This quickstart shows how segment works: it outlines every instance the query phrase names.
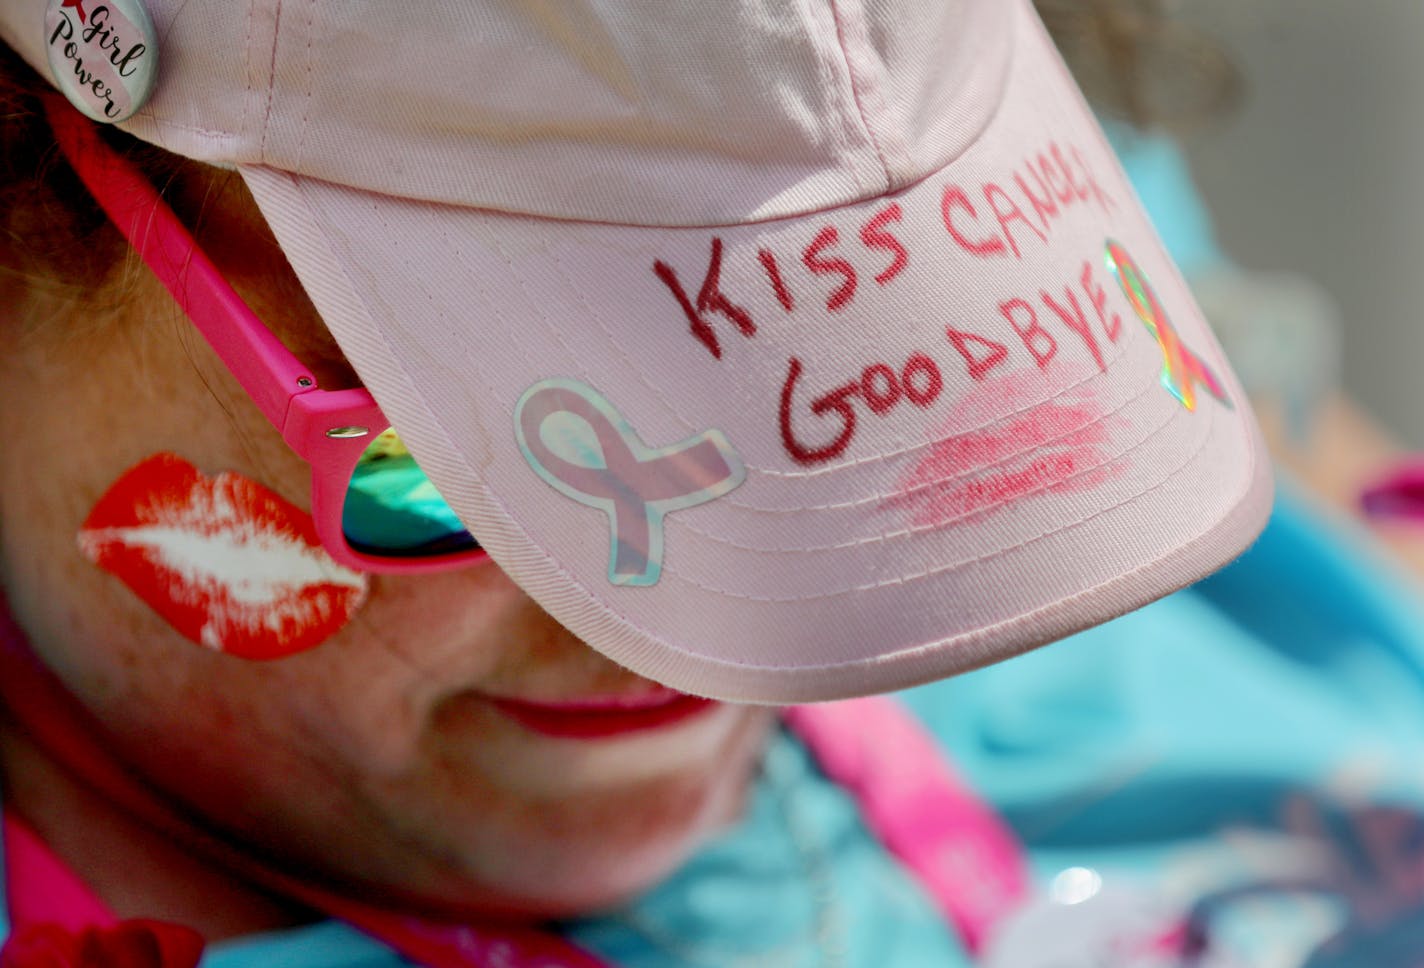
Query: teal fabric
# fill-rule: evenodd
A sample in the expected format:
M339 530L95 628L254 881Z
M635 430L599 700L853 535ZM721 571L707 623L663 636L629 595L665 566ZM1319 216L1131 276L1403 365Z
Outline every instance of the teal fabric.
M1263 538L1239 562L1196 586L1106 625L1017 659L904 696L954 754L955 762L1031 846L1041 882L1064 868L1083 866L1170 898L1183 908L1219 899L1218 933L1248 964L1299 965L1337 931L1342 951L1378 942L1382 924L1402 937L1424 898L1424 773L1417 769L1424 730L1424 618L1415 607L1415 590L1347 529L1324 518L1286 487ZM1414 933L1414 959L1424 956L1424 933ZM1268 909L1271 915L1240 926L1244 915Z
M778 735L766 753L761 777L741 824L700 853L681 871L626 911L569 926L569 936L621 968L652 968L672 965L723 968L754 964L804 968L833 964L918 968L925 965L948 966L969 964L958 938L935 911L921 889L864 828L854 801L819 774L806 749L787 735Z
M304 928L271 933L213 945L206 950L201 963L204 968L269 968L276 966L295 968L394 968L408 963L382 944L339 922L326 922Z

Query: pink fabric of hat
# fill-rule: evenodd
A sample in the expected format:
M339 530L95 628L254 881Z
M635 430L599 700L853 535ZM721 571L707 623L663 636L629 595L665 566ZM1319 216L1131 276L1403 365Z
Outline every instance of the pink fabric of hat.
M152 101L121 127L180 154L238 168L338 342L432 480L504 570L571 631L632 670L688 692L753 703L815 701L902 687L1000 660L1146 603L1220 567L1252 540L1269 510L1271 476L1245 397L1027 0L705 0L317 2L150 0L163 66ZM0 14L6 39L42 67L41 4L11 3Z

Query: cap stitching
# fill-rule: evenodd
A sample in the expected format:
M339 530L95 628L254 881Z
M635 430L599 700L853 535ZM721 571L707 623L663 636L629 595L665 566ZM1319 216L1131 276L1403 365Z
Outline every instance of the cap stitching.
M305 55L305 80L304 103L295 155L295 163L301 166L304 156L304 150L313 98L314 88L313 27L317 0L307 0L307 15L304 27L306 36Z
M711 656L690 651L654 634L650 629L629 620L608 601L591 596L592 604L664 653L672 652L681 658L711 664L719 673L728 670L783 674L824 676L853 671L870 671L876 663L893 662L899 665L927 651L957 644L983 643L1000 631L1018 626L1111 588L1121 588L1126 582L1187 550L1195 548L1223 524L1242 510L1243 502L1251 493L1259 458L1253 448L1253 463L1246 483L1223 515L1174 548L1123 573L1106 578L1094 585L1027 611L1015 614L990 624L968 629L930 642L906 646L892 652L838 662L813 665L759 665L745 660ZM993 661L1022 653L1025 648L998 651L981 654L977 662L955 664L954 668L942 671L937 678L961 673ZM1102 515L1139 500L1161 487L1164 480L1119 504L1101 511L1069 527L1081 526ZM1205 446L1198 449L1173 475L1197 459ZM560 566L555 566L561 575L577 580ZM1140 601L1140 596L1132 595L1133 600ZM1257 532L1262 522L1257 518Z
M214 138L225 139L233 137L233 131L212 129L163 117L145 108L146 115L156 124L165 128L191 132ZM231 161L209 162L213 164L239 164L243 162ZM243 124L246 125L246 107L244 107L244 117ZM249 86L249 90L253 89Z
M258 152L259 158L264 164L267 160L267 141L275 97L276 64L281 33L282 13L282 0L276 0L274 7L274 24L272 44L268 70L268 88Z
M867 197L873 197L884 193L883 186L867 185L860 165L856 162L857 156L863 151L864 143L853 143L844 124L831 125L830 133L835 146L847 163L841 166L855 186L857 201ZM816 45L814 61L818 75L818 81L827 92L836 90L842 81L835 59L827 56L824 45ZM817 29L824 28L819 21L819 11L813 3L807 3L804 8L806 18L817 18Z
M490 298L482 280L477 274L471 273L467 278L476 286L480 295L480 313L488 312L500 322L497 332L513 332L517 329L509 324L504 313L497 308L499 301ZM405 253L396 256L404 267L406 278L410 279L427 302L434 302L434 293L426 284L422 268L413 265ZM465 351L468 344L461 344L462 360L468 362L479 374L483 385L492 397L497 396L494 386L480 366L478 355L472 355ZM510 341L532 373L535 368L535 361L526 351L521 341ZM377 216L386 238L390 239L389 222L382 214L380 206L373 206L372 210ZM427 404L426 408L447 438L456 438L434 412ZM442 228L442 245L447 251L458 252L457 248L450 244L448 233ZM385 327L377 327L394 359L395 352L385 335ZM530 294L520 281L527 301ZM500 256L509 264L509 259L501 251ZM421 393L420 397L423 402L426 397Z
M1045 539L1081 526L1159 489L1197 458L1204 449L1216 422L1214 414L1211 427L1203 434L1197 446L1179 463L1148 487L1082 518L989 553L934 567L913 574L894 577L871 583L799 596L777 597L761 596L718 588L695 581L676 571L664 570L663 579L671 578L716 596L739 600L769 603L785 603L815 601L845 596L918 581L946 572L959 570L1008 555ZM1118 455L1118 459L1142 447L1155 436L1155 432Z
M535 310L535 314L540 323L569 358L577 362L578 376L586 383L598 387L606 381L593 375L583 363L582 357L566 342L561 328L555 325L543 309L544 300L536 299L529 288L525 275L517 270L516 263L497 236L492 236L488 242L493 251L503 262L511 278L522 294L525 305ZM556 255L551 252L554 263L561 274L568 290L573 292L580 305L587 309L581 289L575 285ZM530 373L538 372L533 360L522 344L516 347L521 357L531 365ZM639 379L649 388L641 368L632 367ZM632 361L620 349L619 353L627 363ZM669 411L673 409L664 402Z
M864 101L865 96L857 71L853 65L847 48L846 27L838 0L829 0L829 6L836 33L837 45L847 76L856 110L863 132L874 150L879 161L887 190L893 190L896 185L896 179L892 177L886 152L868 118Z
M244 82L246 94L244 98L239 124L239 131L246 135L249 112L256 93L253 85L254 75L253 52L255 13L256 2L248 2L246 29L244 45ZM206 135L214 135L214 132L202 131ZM170 125L174 127L186 127L182 125ZM155 118L158 123L163 123Z
M605 338L604 342L635 376L636 380L671 414L691 433L700 432L708 428L696 426L677 409L664 393L651 383L646 374L647 367L638 365L613 336L600 313L596 312L588 303L582 287L576 284L557 251L550 249L549 255L568 292L572 294L577 304L584 312L585 319L591 319ZM496 237L491 240L497 253L511 271L528 304L541 307L543 302L533 299L522 274L515 269L516 264L506 250L501 240ZM553 325L541 308L539 313L540 319L559 345L571 358L582 362L581 356L573 350L565 340L561 328ZM596 386L603 381L589 373L587 369L580 364L580 374L590 384Z
M1064 483L1090 474L1114 463L1152 439L1171 423L1176 415L1168 410L1168 418L1150 429L1134 444L1094 466L1085 468L1069 477L1046 483L1013 498L1002 500L992 505L975 509L950 520L942 520L883 533L836 544L780 549L741 544L694 527L684 519L678 526L714 543L726 545L741 550L762 553L798 554L858 547L954 526L994 512L1029 497L1041 495ZM825 509L815 505L805 505L791 514L802 510L819 511ZM1111 414L1087 426L1096 426L1110 419ZM923 487L928 488L957 478L946 479ZM878 500L899 495L886 494Z
M962 157L962 153L933 169L892 189L882 187L867 191L854 171L849 172L860 193L852 198L831 200L790 212L750 217L732 221L707 222L694 224L621 221L609 218L569 217L511 208L495 208L488 205L446 201L418 196L394 196L382 191L289 170L270 164L266 166L299 178L401 203L428 205L500 219L547 222L552 224L673 233L705 232L711 230L729 230L802 221L816 216L842 212L887 200L897 199L934 178L943 175ZM980 134L995 122L1003 106L1002 98L980 127ZM206 129L175 122L174 127L202 132Z
M932 489L947 483L968 479L1032 453L1047 444L1051 444L1105 423L1149 394L1158 385L1155 381L1145 386L1142 391L1096 419L1053 437L1039 444L1024 448L991 463L980 465L961 474L947 476L918 485L908 491L886 492L849 501L826 504L801 503L796 510L808 510L825 511L848 510L880 502L892 497L899 497ZM741 503L736 506L752 514L786 514L787 508L761 507ZM1159 432L1174 416L1169 409L1168 418L1149 431L1148 436ZM966 516L995 509L1011 502L1004 501ZM683 526L702 533L689 525L684 522Z

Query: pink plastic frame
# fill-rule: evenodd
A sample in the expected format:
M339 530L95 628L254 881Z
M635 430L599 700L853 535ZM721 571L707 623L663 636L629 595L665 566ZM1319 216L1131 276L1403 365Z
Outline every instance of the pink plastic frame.
M276 337L237 294L143 175L99 137L95 125L58 97L46 97L46 110L60 149L89 192L175 300L287 444L312 467L311 513L324 548L339 563L365 572L414 573L449 569L488 560L481 548L420 557L382 557L361 552L346 542L341 519L348 484L361 454L375 436L390 426L370 392L363 388L330 391L318 388L312 374ZM362 427L368 433L348 437Z

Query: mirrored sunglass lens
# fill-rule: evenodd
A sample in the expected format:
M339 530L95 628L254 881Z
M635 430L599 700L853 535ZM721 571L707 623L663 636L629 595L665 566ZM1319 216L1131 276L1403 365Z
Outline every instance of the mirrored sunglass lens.
M359 552L380 556L421 557L477 548L478 544L422 472L392 428L377 436L361 455L349 483L343 510L343 529L347 542Z

